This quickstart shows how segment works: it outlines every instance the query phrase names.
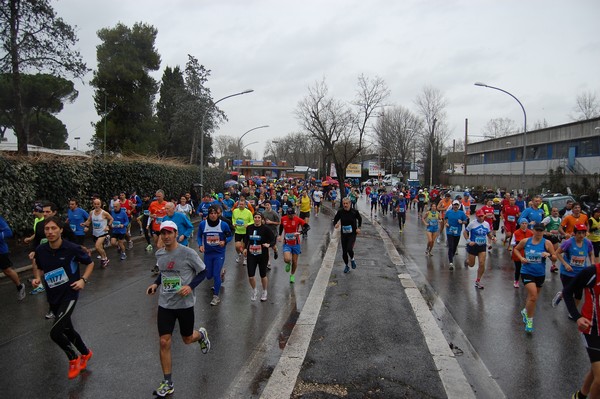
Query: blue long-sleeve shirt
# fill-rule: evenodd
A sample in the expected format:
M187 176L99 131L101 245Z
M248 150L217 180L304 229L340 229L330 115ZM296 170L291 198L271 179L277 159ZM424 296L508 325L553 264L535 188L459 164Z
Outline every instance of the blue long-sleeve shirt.
M207 220L205 220L200 223L197 235L197 242L199 247L204 246L205 254L217 253L224 254L226 249L226 245L222 247L219 245L219 241L225 241L226 244L230 242L233 237L233 235L227 223L223 221L219 220L217 225L213 227L207 224Z
M193 226L191 222L187 216L183 213L179 212L175 212L172 217L167 215L163 217L163 221L170 220L174 222L177 226L178 232L177 230L178 240L181 235L184 235L185 237L183 241L180 241L180 244L187 246L189 241L188 241L191 236L193 232Z
M0 254L5 254L9 253L9 250L8 245L5 240L12 237L13 235L12 231L9 226L5 219L0 216Z

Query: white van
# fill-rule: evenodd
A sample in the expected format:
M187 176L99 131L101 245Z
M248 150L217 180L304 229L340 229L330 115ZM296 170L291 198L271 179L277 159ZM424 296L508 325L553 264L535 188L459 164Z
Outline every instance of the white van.
M393 186L393 187L397 186L398 183L400 183L400 179L396 176L398 175L389 174L387 175L385 175L383 179L383 184L386 186Z

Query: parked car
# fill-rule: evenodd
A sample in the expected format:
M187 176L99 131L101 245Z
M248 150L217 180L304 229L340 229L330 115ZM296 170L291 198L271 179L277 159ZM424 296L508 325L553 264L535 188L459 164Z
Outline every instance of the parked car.
M575 198L570 195L563 195L558 194L554 195L547 195L542 198L542 202L547 204L550 210L555 207L561 210L565 207L568 200L575 202Z
M378 184L378 180L373 178L370 178L360 184L363 186L373 186Z
M383 181L383 185L387 186L391 186L395 187L401 182L399 178L396 176L391 174L387 174L389 175L384 176Z

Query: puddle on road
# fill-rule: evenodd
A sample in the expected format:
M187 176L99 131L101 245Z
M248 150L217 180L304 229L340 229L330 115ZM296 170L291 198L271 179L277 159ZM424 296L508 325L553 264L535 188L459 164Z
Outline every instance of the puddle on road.
M294 328L299 317L300 312L294 307L287 320L283 325L279 335L279 346L282 351L284 349L291 334Z

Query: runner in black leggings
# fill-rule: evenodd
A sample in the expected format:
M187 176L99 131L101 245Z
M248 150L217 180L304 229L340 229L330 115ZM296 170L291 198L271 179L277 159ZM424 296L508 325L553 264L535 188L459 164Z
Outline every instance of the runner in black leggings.
M357 234L359 234L362 221L360 213L356 210L351 208L350 198L344 198L342 201L342 209L338 210L334 218L333 223L337 229L341 226L341 235L342 257L345 264L344 273L348 273L350 269L348 265L349 256L350 257L352 269L356 269L356 264L354 258L354 253L353 249Z

